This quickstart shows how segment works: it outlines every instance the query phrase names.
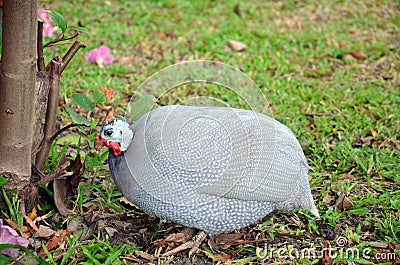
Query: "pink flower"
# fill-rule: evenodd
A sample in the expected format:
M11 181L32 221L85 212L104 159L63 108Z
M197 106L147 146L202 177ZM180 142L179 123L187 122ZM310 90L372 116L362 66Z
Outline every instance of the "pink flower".
M51 18L49 14L50 10L47 10L42 8L38 10L38 18L42 20L45 23L50 23L52 22Z
M56 28L52 26L52 25L48 23L44 23L43 26L43 36L46 37L52 37L53 34L56 30Z
M43 36L46 37L52 37L52 36L56 29L56 27L53 27L52 22L52 20L49 14L50 10L47 10L42 8L38 10L38 17L42 22L43 20Z
M10 227L6 225L3 225L3 221L4 220L0 219L0 244L10 244L19 245L24 247L28 247L28 245L29 241L19 236L18 235L16 231ZM12 258L17 258L19 255L18 250L15 248L11 248L7 249L4 249L0 251L2 253L7 255Z
M110 49L106 46L101 46L98 48L94 49L90 51L89 52L86 57L86 61L92 63L96 63L101 67L113 63L114 59L114 57L113 56L108 53L110 53Z

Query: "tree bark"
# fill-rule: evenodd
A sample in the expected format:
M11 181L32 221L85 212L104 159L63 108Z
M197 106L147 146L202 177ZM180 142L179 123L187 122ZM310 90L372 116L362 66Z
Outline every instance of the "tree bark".
M35 111L33 125L34 123L33 136L33 141L31 154L32 160L32 164L35 164L36 159L36 155L37 155L41 148L41 143L43 139L44 135L44 131L45 117L47 106L49 94L50 86L50 82L46 72L38 72L37 74L36 89L34 103L35 101L34 113Z
M56 131L56 123L58 111L58 107L60 86L60 82L62 63L62 59L59 57L55 57L50 63L48 69L48 74L50 87L48 97L46 116L46 121L44 125L44 133L42 141L40 146L40 150L37 155L35 165L39 170L43 169L48 154L52 143L51 137Z
M0 174L5 174L10 177L8 182L5 186L6 189L16 188L20 191L30 184L31 166L31 157L34 107L36 72L37 54L37 0L13 0L11 1L4 1L2 28L3 33L2 42L2 61L0 71Z

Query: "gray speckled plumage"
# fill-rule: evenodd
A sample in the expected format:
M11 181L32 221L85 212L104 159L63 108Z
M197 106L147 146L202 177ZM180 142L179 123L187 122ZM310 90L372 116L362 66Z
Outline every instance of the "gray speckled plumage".
M256 222L275 209L285 210L306 209L318 217L318 212L314 204L308 181L308 166L300 145L292 132L285 126L270 117L251 111L230 108L185 106L179 105L158 108L146 114L131 126L134 136L127 150L117 157L110 151L109 160L110 170L118 187L127 198L149 214L187 226L203 230L211 236L241 228Z

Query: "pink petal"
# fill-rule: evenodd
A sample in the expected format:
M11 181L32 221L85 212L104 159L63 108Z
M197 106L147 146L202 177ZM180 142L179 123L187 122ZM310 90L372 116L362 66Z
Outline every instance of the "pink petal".
M14 258L12 259L18 258L19 254L19 253L14 250L18 250L14 248L10 248L8 249L4 249L0 251L2 253L9 256L9 257ZM15 251L12 251L13 250Z
M19 236L18 235L16 231L10 227L6 225L3 225L3 221L4 220L0 219L0 244L11 244L18 245L26 247L28 247L28 245L29 241ZM0 252L5 254L11 257L12 258L17 258L19 255L18 250L14 248L9 248L11 249L5 249L0 251Z
M54 32L55 32L55 29L51 24L45 23L43 25L43 36L46 37L52 37Z
M88 53L86 57L86 61L93 63L97 61L97 57L99 52L99 49L95 48L97 49L94 49L88 52Z
M107 46L102 45L102 46L99 47L99 52L100 56L105 56L109 54L110 50Z
M114 57L109 54L111 49L106 46L103 45L98 48L90 51L89 52L86 57L86 61L90 62L94 62L101 66L113 63L114 59Z
M114 59L114 57L110 55L106 55L108 56L104 56L103 59L103 63L104 65L111 64L113 63Z
M50 10L47 10L42 8L38 10L38 17L46 23L50 23L52 21L50 16L49 13Z

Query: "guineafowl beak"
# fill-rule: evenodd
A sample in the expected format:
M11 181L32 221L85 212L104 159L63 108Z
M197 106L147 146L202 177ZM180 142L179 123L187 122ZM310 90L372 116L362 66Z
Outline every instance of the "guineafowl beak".
M119 144L115 142L111 141L108 141L101 137L100 134L97 134L96 137L94 144L94 146L97 150L98 149L104 146L109 148L112 149L115 156L119 156L122 152Z
M107 144L104 138L101 137L100 134L97 134L95 140L94 145L95 149L98 149L104 146L107 146Z

